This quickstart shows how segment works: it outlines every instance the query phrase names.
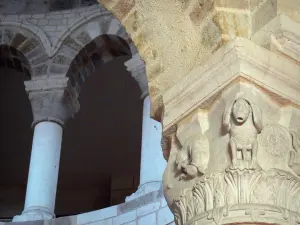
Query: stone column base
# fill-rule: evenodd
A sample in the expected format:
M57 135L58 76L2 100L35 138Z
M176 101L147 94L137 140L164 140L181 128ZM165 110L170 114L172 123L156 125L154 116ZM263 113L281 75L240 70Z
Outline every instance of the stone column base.
M151 182L143 184L139 186L137 191L131 195L125 198L125 202L128 202L145 195L145 194L149 194L148 193L160 190L162 187L162 181L157 181L155 182Z
M22 214L14 217L13 220L13 222L21 222L30 221L45 220L49 220L55 218L55 214L52 213L48 208L44 207L31 207L25 210L24 210Z

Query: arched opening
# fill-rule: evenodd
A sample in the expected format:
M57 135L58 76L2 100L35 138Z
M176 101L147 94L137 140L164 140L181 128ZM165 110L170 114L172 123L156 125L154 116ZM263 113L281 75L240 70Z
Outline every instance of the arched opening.
M29 164L32 139L32 133L31 124L33 120L31 106L26 92L24 86L24 80L30 80L30 69L27 60L23 54L14 48L6 45L0 45L0 81L1 123L0 144L1 142L0 154L0 219L10 219L18 213L23 210L26 188Z
M137 83L126 69L123 63L131 58L131 52L126 42L117 36L109 35L101 35L85 46L79 53L72 62L68 73L72 86L78 97L80 109L76 116L66 124L63 140L55 212L57 216L76 214L95 210L124 202L125 198L137 189L139 178L143 102L140 98L141 92Z

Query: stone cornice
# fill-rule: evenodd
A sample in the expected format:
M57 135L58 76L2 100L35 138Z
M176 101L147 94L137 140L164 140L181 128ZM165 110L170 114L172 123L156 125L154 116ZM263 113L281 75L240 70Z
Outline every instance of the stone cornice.
M194 69L179 82L163 94L164 109L163 126L165 130L186 116L214 95L219 92L227 85L237 78L242 77L255 84L260 86L266 90L289 100L295 104L300 105L300 76L300 65L282 56L265 49L244 38L236 38L234 41L219 49L203 67Z
M300 24L294 21L287 16L283 15L279 15L272 20L265 26L255 34L251 39L256 43L262 46L269 46L270 50L274 52L277 52L283 55L300 62Z

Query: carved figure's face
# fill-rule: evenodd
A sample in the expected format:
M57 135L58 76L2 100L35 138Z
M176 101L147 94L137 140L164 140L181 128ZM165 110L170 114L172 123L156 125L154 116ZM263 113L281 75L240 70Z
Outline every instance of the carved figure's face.
M248 118L251 110L250 107L250 106L246 100L242 99L237 99L233 106L232 112L233 116L237 123L241 124L245 122Z

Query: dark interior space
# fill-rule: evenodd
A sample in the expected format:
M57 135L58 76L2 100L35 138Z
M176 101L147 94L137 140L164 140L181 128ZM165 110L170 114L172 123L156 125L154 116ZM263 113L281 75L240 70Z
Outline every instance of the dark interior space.
M142 102L140 98L140 91L137 83L125 69L124 62L128 60L129 56L122 56L103 65L96 65L96 71L88 77L82 87L79 98L80 109L73 119L69 120L64 131L56 203L56 216L87 212L123 202L126 196L135 191L138 186L140 161L142 118ZM33 131L31 125L33 117L30 104L23 84L25 73L17 71L13 68L6 68L2 66L0 70L1 116L0 183L0 218L10 218L22 212L24 205L26 186L28 172Z

